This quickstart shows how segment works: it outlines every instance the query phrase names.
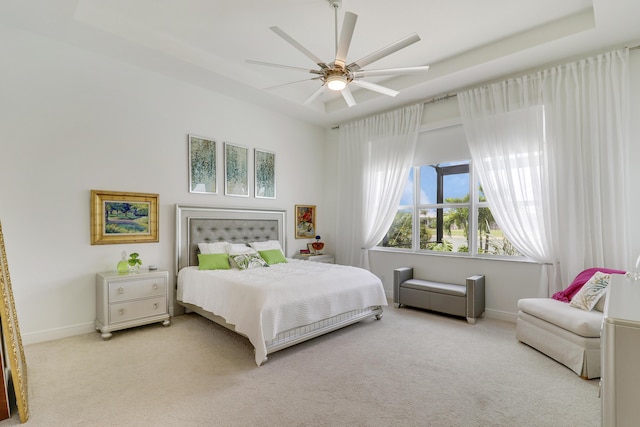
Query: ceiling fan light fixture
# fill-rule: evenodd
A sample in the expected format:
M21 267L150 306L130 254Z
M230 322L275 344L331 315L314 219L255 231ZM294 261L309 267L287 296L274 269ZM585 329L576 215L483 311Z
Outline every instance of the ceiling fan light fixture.
M341 91L345 88L347 84L347 80L346 76L339 74L334 74L329 76L328 75L326 82L327 82L327 86L330 90L337 91Z

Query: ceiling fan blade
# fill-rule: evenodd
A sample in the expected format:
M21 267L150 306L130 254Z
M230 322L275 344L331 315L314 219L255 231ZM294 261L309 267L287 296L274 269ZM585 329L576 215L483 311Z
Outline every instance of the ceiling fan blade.
M304 105L307 105L317 98L324 90L324 84L318 88L304 103Z
M252 64L281 68L294 70L306 72L314 74L322 74L319 70L309 69L304 68L300 67L291 66L278 64L259 61L251 60L245 60L245 62Z
M365 81L361 80L352 80L351 83L357 86L386 95L393 97L399 94L399 92L379 85Z
M356 102L348 86L347 86L343 89L342 89L341 93L348 106L348 107L352 107L356 105Z
M414 67L393 68L370 70L366 70L354 71L352 74L354 78L360 78L380 76L397 75L401 75L416 74L423 73L428 71L430 67L428 66L418 66Z
M313 77L315 78L310 78L302 80L299 80L282 84L272 86L264 88L265 90L269 90L278 88L286 86L309 81L316 80L320 79L322 77Z
M345 12L342 29L340 36L339 42L337 42L336 55L335 63L344 67L346 64L346 59L347 55L355 28L356 23L357 19L357 15L353 13L349 12Z
M323 69L327 69L328 67L322 60L311 52L290 36L283 31L277 26L271 26L270 29L302 53Z
M357 71L363 68L369 64L379 60L386 56L387 56L416 42L420 41L420 37L415 33L408 36L362 58L348 65L349 69Z

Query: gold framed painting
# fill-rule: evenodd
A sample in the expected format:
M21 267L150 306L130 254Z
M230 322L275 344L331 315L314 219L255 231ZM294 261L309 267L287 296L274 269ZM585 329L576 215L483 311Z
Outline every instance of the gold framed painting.
M295 205L295 238L315 238L316 234L316 228L315 224L316 214L316 205Z
M159 195L147 193L119 192L96 190L91 190L91 245L108 244L139 243L150 243L159 241L158 227L159 217Z

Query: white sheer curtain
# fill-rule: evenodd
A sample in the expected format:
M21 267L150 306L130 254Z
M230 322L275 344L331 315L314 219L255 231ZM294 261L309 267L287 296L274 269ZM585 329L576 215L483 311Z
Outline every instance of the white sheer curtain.
M368 268L368 250L379 242L388 230L395 216L411 165L419 127L422 117L423 103L412 106L352 123L340 126L339 135L339 174L337 236L336 255L340 263Z
M524 254L541 263L553 265L552 271L544 271L541 280L541 295L548 296L568 285L577 273L587 267L627 268L629 243L626 235L625 194L625 158L628 147L629 106L628 53L626 49L608 53L515 79L458 94L458 100L473 161L494 217L510 241Z

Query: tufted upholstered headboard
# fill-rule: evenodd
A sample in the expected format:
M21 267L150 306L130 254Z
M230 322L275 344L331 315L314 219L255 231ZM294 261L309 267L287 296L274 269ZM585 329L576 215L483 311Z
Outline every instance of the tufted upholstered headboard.
M286 254L285 210L268 210L233 208L219 208L215 207L176 205L176 274L181 268L197 264L198 243L207 242L225 241L235 243L247 243L257 241L278 240Z

